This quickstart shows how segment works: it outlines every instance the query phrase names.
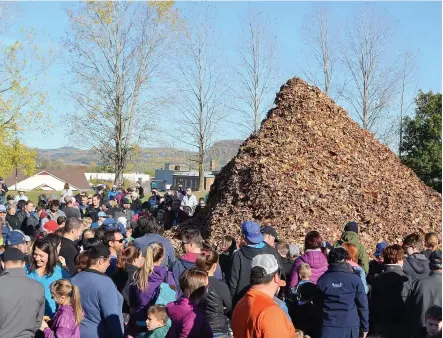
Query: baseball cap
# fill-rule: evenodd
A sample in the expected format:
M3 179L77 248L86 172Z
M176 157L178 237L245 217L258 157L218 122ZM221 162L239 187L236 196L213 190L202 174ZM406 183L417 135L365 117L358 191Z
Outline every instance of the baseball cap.
M5 262L8 261L23 261L25 260L25 256L23 252L20 250L16 248L10 248L6 249L2 256L2 260Z
M260 243L264 240L263 235L260 231L261 228L259 224L253 221L246 221L241 224L242 233L251 243L256 244Z
M105 212L101 211L96 215L99 217L105 217L106 219L107 215Z
M25 234L24 232L18 229L16 229L12 231L18 232L24 236L25 237L25 241L27 241L27 242L31 240L30 236L26 235Z
M271 226L266 226L262 228L261 231L262 234L267 234L273 236L275 238L275 242L277 242L279 241L277 233L275 229Z
M278 263L274 255L270 254L261 254L256 256L252 259L251 268L252 269L255 267L260 267L265 270L266 274L266 275L270 275L276 272L279 268ZM284 286L287 284L283 281L280 281L280 286Z
M300 256L300 249L298 245L296 244L289 244L289 252L290 256L294 257L299 256Z
M22 233L15 231L11 231L6 235L6 239L5 244L7 247L13 246L25 243L26 242L25 237Z
M441 250L437 250L432 252L429 258L430 264L432 267L441 269L442 267L442 252Z
M6 212L6 208L5 205L1 204L0 205L0 212Z
M131 201L127 198L123 198L123 204L131 204Z
M58 224L53 220L50 220L44 224L44 229L45 229L49 231L55 232L58 228Z
M376 245L376 250L374 254L375 257L378 257L382 255L382 252L384 248L388 246L388 243L386 242L381 242Z

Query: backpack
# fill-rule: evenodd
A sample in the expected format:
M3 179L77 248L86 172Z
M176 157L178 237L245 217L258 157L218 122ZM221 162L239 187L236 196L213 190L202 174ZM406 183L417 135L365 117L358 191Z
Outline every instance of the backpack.
M157 305L167 305L167 304L176 300L176 291L169 286L168 281L168 276L169 272L167 272L165 276L164 280L157 289L155 300L154 304Z

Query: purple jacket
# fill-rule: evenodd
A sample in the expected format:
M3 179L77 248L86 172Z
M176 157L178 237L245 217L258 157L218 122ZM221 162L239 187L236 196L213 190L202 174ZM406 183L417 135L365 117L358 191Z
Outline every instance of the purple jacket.
M129 298L129 303L131 308L135 308L136 310L135 321L146 321L146 316L147 310L155 301L154 297L156 296L158 288L163 281L167 281L170 286L175 286L174 277L173 279L172 273L168 272L163 266L154 266L154 271L148 278L148 287L146 291L142 291L134 284L130 285ZM131 321L131 325L135 325L135 322ZM168 275L166 278L166 273Z
M318 279L323 273L327 271L328 267L327 257L321 251L313 250L307 250L305 253L296 259L291 271L291 274L289 283L289 287L293 287L297 285L299 280L297 271L301 264L306 263L311 267L312 275L310 279L312 282L316 284Z
M75 318L74 311L71 305L61 305L51 321L49 327L44 329L44 334L45 338L80 338L80 325L75 326Z
M197 305L191 304L188 298L181 298L180 300L167 304L166 309L168 316L171 320L171 326L165 338L213 338L213 333L205 316L201 309Z

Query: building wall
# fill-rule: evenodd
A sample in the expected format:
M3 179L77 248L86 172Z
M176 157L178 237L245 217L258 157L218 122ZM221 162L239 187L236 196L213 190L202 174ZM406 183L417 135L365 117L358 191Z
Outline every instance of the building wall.
M173 184L173 175L174 171L165 169L156 169L155 172L155 180L158 181L165 181L167 185L168 183L169 185Z
M48 186L52 188L56 191L60 191L63 190L65 182L62 181L50 175L35 175L18 182L17 183L18 189L26 191L31 191L37 188L42 185ZM14 183L14 185L10 186L8 190L17 190ZM73 189L73 187L70 188Z
M92 179L108 181L114 181L115 177L115 174L109 173L85 173L85 178L89 181ZM150 175L143 174L139 173L126 173L128 174L123 174L124 179L134 182L140 181L144 182L150 180Z
M182 181L183 187L188 187L194 190L199 190L199 177L197 176L190 176L174 175L173 177L173 181L172 185L176 188L178 186L180 181ZM205 177L204 182L204 188L205 190L209 190L214 181L214 177Z

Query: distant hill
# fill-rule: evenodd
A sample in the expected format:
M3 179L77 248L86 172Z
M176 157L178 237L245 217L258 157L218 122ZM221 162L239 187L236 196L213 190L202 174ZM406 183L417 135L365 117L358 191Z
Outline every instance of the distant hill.
M158 168L163 168L165 163L171 163L188 164L192 168L196 168L195 158L197 154L196 152L180 150L173 148L142 148L139 159L131 165L130 171L145 172L152 171ZM93 163L99 166L103 164L99 154L93 150L86 150L73 147L64 147L56 149L38 149L38 155L39 163L43 166L52 165L56 163L60 166L89 166ZM232 158L236 155L242 140L222 140L214 143L208 152L205 167L209 169L209 160L215 160L218 168L222 167Z

